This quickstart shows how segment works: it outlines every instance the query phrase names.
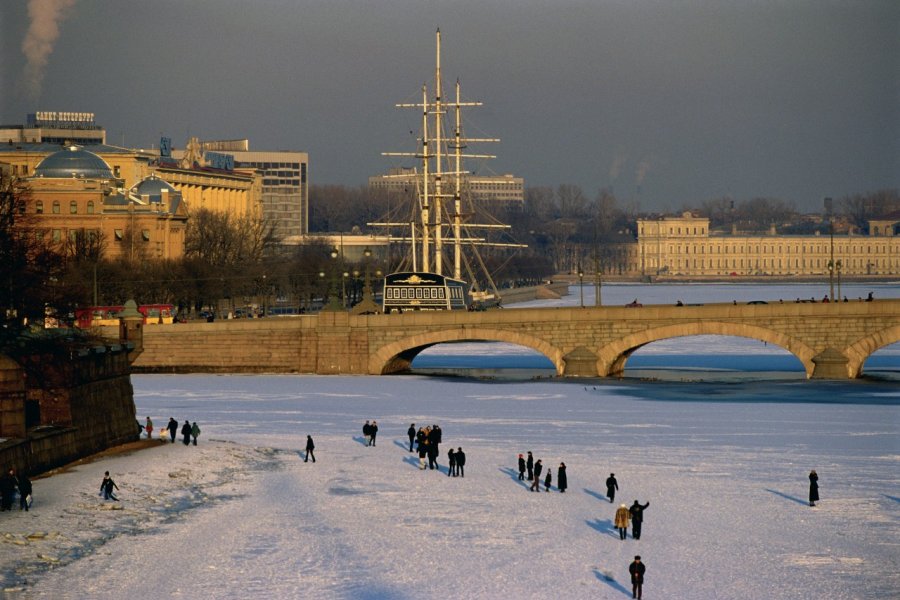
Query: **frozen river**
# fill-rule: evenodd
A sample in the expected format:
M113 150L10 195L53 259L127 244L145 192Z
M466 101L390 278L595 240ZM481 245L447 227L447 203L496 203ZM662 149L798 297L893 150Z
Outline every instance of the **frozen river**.
M7 598L119 598L124 597L381 599L455 598L565 598L622 599L630 597L627 565L639 553L648 567L644 598L700 599L895 598L900 591L900 385L884 380L836 382L719 378L702 381L568 381L423 377L142 375L133 377L138 417L152 416L158 429L171 417L198 421L203 430L198 447L165 443L128 455L111 456L35 481L35 504L29 513L0 513L0 580ZM551 468L556 481L560 462L567 464L569 490L533 493L515 475L516 456L529 450ZM435 347L437 360L474 360L476 366L521 366L522 348L463 344ZM444 432L439 471L421 471L405 436L410 425L440 424ZM649 501L642 539L621 541L611 526L616 506ZM706 339L702 356L719 356L712 371L755 355L731 337ZM447 477L446 449L452 446L467 452L465 479ZM101 501L96 490L105 469L120 485L120 504ZM808 474L812 468L819 473L822 500L816 508L807 505ZM376 447L365 447L359 429L367 418L381 425ZM614 503L607 502L603 481L614 471L621 487ZM636 288L607 286L603 293L630 302ZM307 433L315 438L317 463L303 462ZM897 365L896 345L883 351L889 370ZM672 354L660 352L662 370L673 369ZM875 288L878 298L897 293L896 287ZM689 287L674 296L690 302ZM641 287L641 300L651 302L649 289Z

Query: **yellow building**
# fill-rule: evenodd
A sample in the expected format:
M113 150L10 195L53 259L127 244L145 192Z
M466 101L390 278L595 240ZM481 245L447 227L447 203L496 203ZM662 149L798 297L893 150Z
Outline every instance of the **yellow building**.
M631 264L630 268L645 276L663 275L670 276L819 276L839 272L847 276L894 276L900 274L900 236L893 235L897 221L873 224L871 235L836 234L832 235L778 235L773 230L764 235L730 234L714 234L709 231L709 218L697 217L686 211L682 216L657 219L638 219L637 226L636 264Z
M184 255L184 234L187 217L181 195L171 186L153 175L139 182L126 192L121 188L125 181L114 176L112 168L98 155L77 146L71 146L49 155L40 162L26 180L29 191L26 213L30 216L28 225L45 236L62 251L82 241L101 243L104 258L129 257L133 259L178 259Z

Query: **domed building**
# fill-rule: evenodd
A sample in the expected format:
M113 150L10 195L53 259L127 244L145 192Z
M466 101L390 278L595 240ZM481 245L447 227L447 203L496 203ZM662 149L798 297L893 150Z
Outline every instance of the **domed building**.
M114 179L113 171L103 158L79 146L71 145L50 155L43 159L35 169L33 177L42 178L67 179L71 178L84 179L93 179L109 181Z
M187 216L181 194L168 183L154 175L144 178L127 191L121 188L124 184L101 156L77 146L69 146L47 156L36 167L32 176L26 179L30 192L28 212L35 216L35 228L45 232L51 242L58 245L61 251L76 247L89 247L99 243L104 258L128 257L133 260L164 259L178 259L184 254L184 232Z

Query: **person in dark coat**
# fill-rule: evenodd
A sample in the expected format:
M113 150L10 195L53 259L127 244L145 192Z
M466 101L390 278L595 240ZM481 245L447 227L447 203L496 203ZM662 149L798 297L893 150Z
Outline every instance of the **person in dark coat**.
M201 431L197 423L193 421L191 428L191 432L192 442L195 447L197 444L197 439L200 435Z
M32 485L27 476L23 474L19 474L17 478L18 484L20 506L20 510L24 509L25 511L29 511L29 497L32 493Z
M306 456L303 462L308 462L310 458L312 458L312 462L316 463L316 460L313 452L315 447L314 442L310 435L307 435L306 450Z
M644 510L649 507L649 501L643 505L639 504L638 500L635 500L633 504L629 509L632 521L632 531L633 539L637 540L640 539L642 524Z
M548 467L544 482L545 488L545 492L549 492L552 482L552 468Z
M464 477L464 468L466 460L466 456L461 447L458 447L455 455L456 459L456 463L457 473L460 477Z
M567 478L566 467L565 463L561 462L558 468L557 482L557 486L561 494L566 492L567 486Z
M368 420L366 420L364 426L363 424L362 432L364 436L365 440L366 446L371 446L371 426Z
M518 456L518 467L519 473L518 480L523 481L525 477L524 473L526 469L526 465L524 457L521 453Z
M530 488L530 491L539 491L540 485L540 475L543 469L541 459L538 459L534 466L533 478L533 482Z
M186 420L182 426L181 431L183 438L183 442L186 446L190 444L190 440L192 429L190 422Z
M168 431L169 429L169 436L173 444L176 439L178 431L178 423L174 420L171 416L167 426Z
M377 422L373 420L370 429L370 435L371 433L370 442L370 446L376 446L376 440L378 429Z
M606 494L611 504L614 502L615 493L618 489L618 484L613 472L609 474L611 475L606 479L606 486L607 490Z
M810 506L815 506L815 502L819 501L818 481L818 477L816 471L812 470L809 475L810 486L809 489L809 502Z
M438 445L430 440L429 439L427 445L426 443L428 461L430 470L439 469L438 460L439 453L439 449Z
M455 474L456 462L455 451L451 448L450 448L447 455L448 459L449 466L448 471L448 477Z
M641 562L641 558L639 555L635 556L634 560L629 566L633 591L633 598L640 599L642 594L642 586L646 569L645 565Z
M527 455L527 459L526 463L528 474L527 479L530 481L534 479L533 468L534 470L534 462L532 452L528 450Z
M416 424L412 423L409 428L407 432L409 440L409 452L412 453L413 451L413 445L416 438L416 432L415 425Z
M116 501L120 500L114 495L113 491L114 489L118 490L117 486L110 476L107 470L101 483L100 489L105 499L110 499Z
M10 468L0 479L0 510L4 511L11 510L15 491L17 485L17 481L14 468Z
M426 466L426 459L428 451L428 445L424 433L419 441L417 447L419 459L419 466L420 470L425 470ZM421 434L424 432L420 429L418 433Z

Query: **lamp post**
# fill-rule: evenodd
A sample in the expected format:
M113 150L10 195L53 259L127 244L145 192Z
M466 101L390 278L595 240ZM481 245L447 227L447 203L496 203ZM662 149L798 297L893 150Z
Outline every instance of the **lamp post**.
M580 304L581 308L584 308L584 297L583 290L584 292L583 283L584 273L582 269L579 269L578 274L579 279L580 297Z
M834 283L833 279L834 267L834 232L833 217L830 217L829 221L830 227L830 259L828 263L829 274L830 294L829 296L830 300L834 301Z
M330 282L330 298L326 310L333 311L340 311L342 308L338 298L337 275L337 268L336 261L339 255L337 248L333 248L330 253L333 262L332 264Z
M835 301L840 301L842 297L841 286L841 276L842 262L839 258L836 262L837 278L838 289L837 293L838 295Z
M372 252L367 245L363 251L365 263L364 268L364 285L360 302L352 309L353 314L376 314L380 312L380 308L375 302L370 280L371 272L370 270L371 266L370 259ZM381 277L381 270L376 270L376 277Z
M602 298L601 294L602 284L602 277L600 269L600 262L599 257L595 257L595 279L596 277L595 286L595 306L602 306Z

